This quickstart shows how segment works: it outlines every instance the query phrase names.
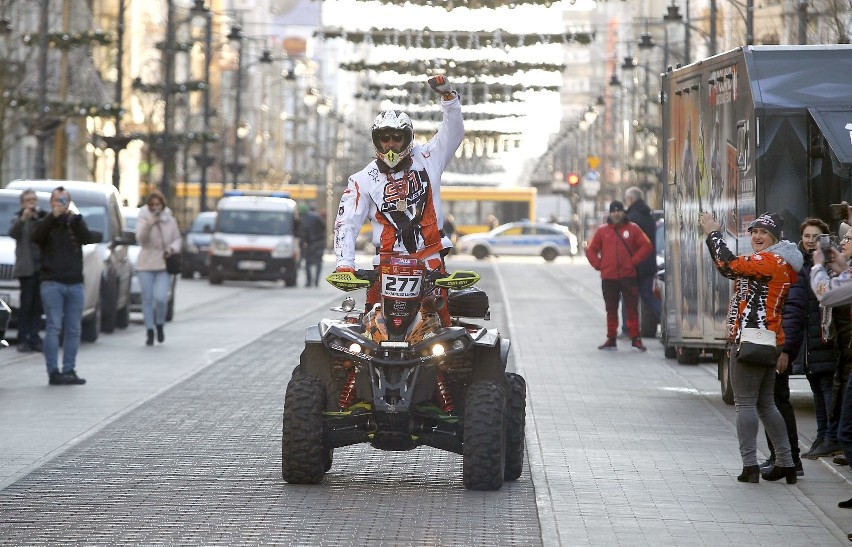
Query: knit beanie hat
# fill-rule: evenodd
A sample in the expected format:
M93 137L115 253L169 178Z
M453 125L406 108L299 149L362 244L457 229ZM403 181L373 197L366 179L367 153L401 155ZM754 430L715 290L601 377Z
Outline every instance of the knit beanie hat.
M756 228L762 228L769 232L777 242L783 238L783 220L779 214L766 212L757 217L748 227L749 232Z

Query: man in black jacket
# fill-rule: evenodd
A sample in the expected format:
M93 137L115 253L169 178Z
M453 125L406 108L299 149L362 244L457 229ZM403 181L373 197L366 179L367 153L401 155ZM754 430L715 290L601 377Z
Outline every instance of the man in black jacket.
M635 187L628 188L625 192L625 204L627 208L626 212L628 220L638 225L646 235L654 247L654 253L637 266L637 280L639 296L643 304L651 310L657 323L659 323L661 312L661 305L659 299L653 294L654 280L657 272L656 255L656 222L649 207L644 200L641 188ZM625 319L622 324L627 324Z
M46 317L46 329L43 348L50 385L78 385L86 383L85 379L78 377L75 370L76 356L80 341L82 315L84 304L83 261L82 245L89 243L98 243L102 237L96 231L91 233L81 215L70 213L69 208L71 197L61 185L51 192L51 212L35 224L32 233L32 241L38 245L41 253L41 297ZM64 328L62 371L58 365L59 335Z

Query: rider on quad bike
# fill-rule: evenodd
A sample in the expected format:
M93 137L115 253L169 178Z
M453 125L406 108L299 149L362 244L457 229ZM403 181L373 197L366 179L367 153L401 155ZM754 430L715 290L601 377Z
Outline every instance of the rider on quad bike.
M373 230L373 243L377 251L373 267L378 266L382 255L407 256L424 260L428 269L444 271L443 255L452 247L452 243L442 230L444 222L440 193L442 174L462 142L464 135L464 127L459 97L445 77L440 75L428 79L429 86L442 97L443 120L435 136L424 145L415 143L412 119L401 110L384 110L375 119L370 130L377 156L365 168L349 177L348 186L342 195L335 223L334 249L336 256L336 271L354 272L355 240L365 220L370 217ZM373 285L368 292L366 306L368 312L379 300L378 287ZM451 321L445 308L440 314L442 322L446 327Z

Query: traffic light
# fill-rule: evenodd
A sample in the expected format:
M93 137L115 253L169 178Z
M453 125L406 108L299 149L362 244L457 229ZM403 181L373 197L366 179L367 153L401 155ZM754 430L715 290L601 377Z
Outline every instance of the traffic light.
M574 173L569 173L566 178L568 185L572 187L576 187L579 183L580 182L580 178L578 174Z

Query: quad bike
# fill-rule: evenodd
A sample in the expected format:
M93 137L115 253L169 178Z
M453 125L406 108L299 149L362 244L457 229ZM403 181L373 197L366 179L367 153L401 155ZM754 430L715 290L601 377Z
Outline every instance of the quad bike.
M495 490L520 476L523 468L526 384L522 376L505 372L510 344L497 330L462 321L460 317L489 319L488 295L473 286L481 277L474 272L458 271L449 275L426 268L422 260L400 257L383 257L378 271L334 272L326 280L344 292L379 284L380 302L365 313L354 312L355 301L350 297L332 310L346 314L341 319L326 319L307 329L305 348L286 390L283 417L282 448L282 474L287 483L318 484L331 467L334 448L366 442L383 451L409 451L423 445L463 455L463 484L470 490ZM439 313L447 304L452 325L443 327Z

